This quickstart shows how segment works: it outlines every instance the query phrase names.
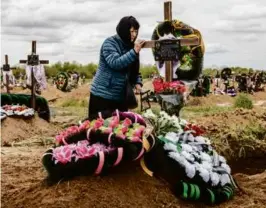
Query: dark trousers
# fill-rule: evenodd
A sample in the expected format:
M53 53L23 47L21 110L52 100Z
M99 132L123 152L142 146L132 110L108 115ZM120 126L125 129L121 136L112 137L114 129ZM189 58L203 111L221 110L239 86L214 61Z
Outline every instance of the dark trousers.
M122 102L111 100L106 99L93 95L94 94L90 94L89 106L88 115L89 120L92 120L97 118L98 116L98 112L100 112L102 113L102 117L105 118L112 116L112 113L117 109L120 111L128 111L128 109L124 102L120 101Z

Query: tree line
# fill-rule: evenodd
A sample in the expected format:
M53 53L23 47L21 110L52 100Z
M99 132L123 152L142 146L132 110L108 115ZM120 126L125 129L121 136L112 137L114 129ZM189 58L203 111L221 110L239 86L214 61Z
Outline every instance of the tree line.
M49 78L54 77L60 72L78 72L81 76L85 76L88 79L94 78L93 77L96 72L98 65L94 63L90 63L83 65L76 62L67 62L61 63L63 62L57 62L57 63L44 66L45 68L46 76ZM144 78L148 78L155 74L159 74L155 65L147 65L141 64L140 67L140 71L143 77ZM230 67L235 74L247 73L252 72L259 71L251 68L237 67ZM221 69L219 70L212 68L206 68L202 71L204 75L215 76L216 74L221 72ZM13 70L13 73L16 78L19 78L20 74L25 74L25 70L22 68L16 67L18 68Z

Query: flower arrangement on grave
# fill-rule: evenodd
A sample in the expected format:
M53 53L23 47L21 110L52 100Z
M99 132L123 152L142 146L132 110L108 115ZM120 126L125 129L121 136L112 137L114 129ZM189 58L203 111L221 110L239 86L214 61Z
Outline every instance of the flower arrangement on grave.
M152 36L152 40L158 40L163 39L166 34L169 38L173 39L188 38L186 39L193 38L199 38L199 44L195 46L181 46L179 53L179 58L178 63L174 63L175 66L173 67L176 71L174 72L180 80L196 80L202 72L203 64L203 57L205 52L205 48L203 40L200 31L186 24L179 20L175 19L174 20L161 22L157 25L153 32ZM153 48L153 55L155 56L154 50Z
M165 179L170 185L177 196L187 200L200 201L209 204L217 204L232 199L237 186L231 175L231 170L224 157L220 155L212 148L210 140L204 136L204 131L198 126L188 122L175 116L171 116L162 111L158 115L149 110L142 115L131 112L121 112L117 111L110 117L104 119L101 115L96 119L91 121L87 120L76 126L69 127L56 136L56 145L45 152L42 159L43 164L48 173L48 179L55 181L63 179L67 179L78 175L99 174L103 173L125 161L132 161L140 160L141 165L146 173ZM146 131L150 128L149 133Z
M155 78L153 81L154 92L157 94L183 94L186 90L184 83L180 81L176 81L168 82L162 80L164 79L160 78Z
M20 106L21 105L4 105L3 107L2 105L0 109L1 113L1 120L7 117L8 116L13 117L17 117L30 118L34 116L34 109L28 107L24 105Z
M87 120L79 125L66 128L55 137L56 145L44 153L42 160L44 166L48 173L48 178L52 181L56 181L62 178L70 178L78 175L99 174L106 171L110 168L115 166L124 161L132 161L139 160L143 155L145 151L143 147L143 133L145 129L145 121L140 115L130 112L122 112L116 111L112 117L106 118L100 117L91 121Z
M65 72L61 72L57 74L55 82L57 89L61 90L62 91L67 91L68 81L69 78L67 73Z
M31 106L31 95L23 94L12 94L2 93L1 96L1 106L8 105L14 105L27 106L29 109ZM50 111L47 100L44 97L40 96L36 96L36 105L37 109L35 109L38 114L39 117L49 122L50 118Z
M217 204L232 199L237 186L231 175L231 170L224 157L220 155L212 148L210 140L204 136L204 131L199 127L175 116L170 116L164 112L160 112L158 116L155 114L150 110L142 115L154 126L154 133L156 137L154 148L145 154L141 162L143 169L150 175L154 175L165 179L172 187L174 192L177 196L187 200L191 200L204 202L208 204Z

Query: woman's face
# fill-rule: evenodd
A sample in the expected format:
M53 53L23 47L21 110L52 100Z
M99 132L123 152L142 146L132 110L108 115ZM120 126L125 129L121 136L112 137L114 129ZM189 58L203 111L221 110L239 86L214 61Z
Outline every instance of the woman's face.
M134 42L137 37L138 33L138 30L134 29L134 27L131 27L130 30L131 38L131 42Z

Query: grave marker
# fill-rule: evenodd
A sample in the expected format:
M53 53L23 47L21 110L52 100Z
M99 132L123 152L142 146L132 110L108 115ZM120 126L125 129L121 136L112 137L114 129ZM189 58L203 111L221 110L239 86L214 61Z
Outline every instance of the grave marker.
M173 72L172 61L177 59L178 55L178 53L177 49L181 46L187 46L198 45L199 43L199 39L197 38L180 38L182 39L175 40L177 45L175 47L173 40L158 40L146 41L144 45L143 44L143 48L155 48L155 52L158 56L158 57L154 59L159 60L165 60L166 68L165 78L167 82L172 81L173 77ZM168 2L164 2L164 20L167 21L172 21L172 2L170 1L166 1ZM174 52L174 49L176 49L176 52Z
M31 101L31 106L34 110L35 109L36 101L35 88L36 82L35 84L35 79L34 75L33 66L36 66L40 64L49 64L49 60L39 60L39 55L37 55L36 50L36 41L32 41L32 50L31 54L27 56L27 60L20 60L19 63L24 64L30 65L31 67Z
M3 72L10 72L11 69L17 69L15 68L10 68L10 66L8 62L8 56L6 53L5 58L5 63L2 68L2 70ZM6 79L6 89L8 94L10 93L9 84L9 75L10 74L6 73L6 76L2 78L5 79Z

